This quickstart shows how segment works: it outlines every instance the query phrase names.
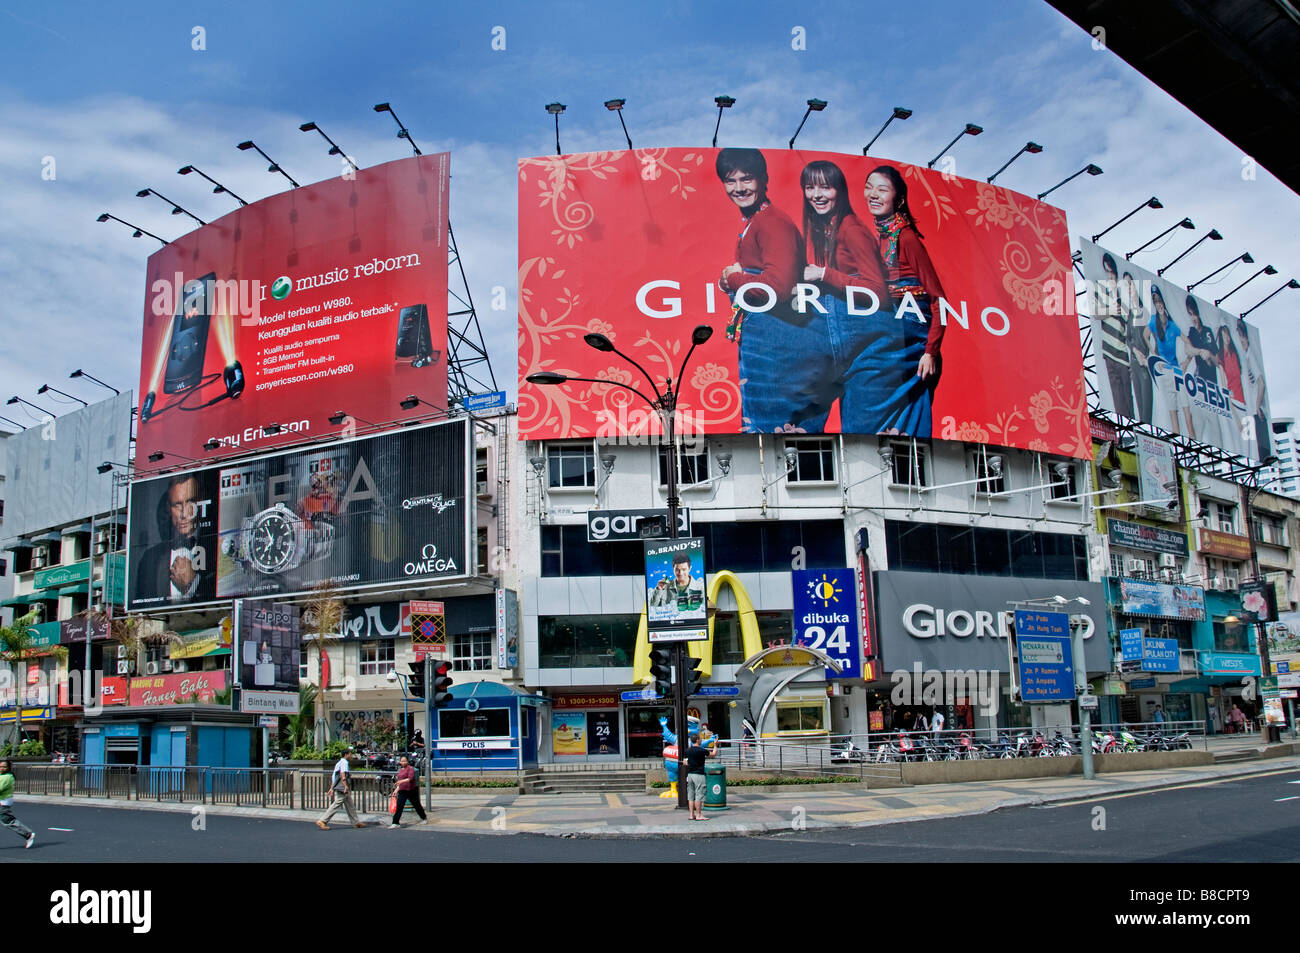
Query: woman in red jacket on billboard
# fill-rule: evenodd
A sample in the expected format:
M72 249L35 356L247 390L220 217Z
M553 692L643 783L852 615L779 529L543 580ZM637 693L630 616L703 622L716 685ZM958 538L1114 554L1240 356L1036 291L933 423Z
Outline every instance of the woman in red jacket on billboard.
M881 165L868 174L864 191L867 207L875 222L881 259L887 271L889 290L900 326L894 373L884 385L890 410L883 432L929 437L931 432L931 399L941 371L940 347L945 329L935 313L938 301L945 293L907 203L907 186L900 172L892 166ZM916 319L918 311L925 321Z

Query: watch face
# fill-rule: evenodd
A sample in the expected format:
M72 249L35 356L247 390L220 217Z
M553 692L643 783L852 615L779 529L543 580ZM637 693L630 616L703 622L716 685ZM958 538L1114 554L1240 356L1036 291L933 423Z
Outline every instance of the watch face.
M287 510L275 509L262 514L255 520L247 546L250 558L256 568L263 573L279 573L290 567L296 552L296 529Z

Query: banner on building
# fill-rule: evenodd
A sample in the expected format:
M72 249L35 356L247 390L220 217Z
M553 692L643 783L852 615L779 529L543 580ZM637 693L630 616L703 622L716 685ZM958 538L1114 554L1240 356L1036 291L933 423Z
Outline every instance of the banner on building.
M133 483L128 546L130 610L200 604L233 598L301 594L324 585L345 591L386 584L465 578L471 571L474 507L467 502L471 463L467 418L339 442Z
M1081 238L1082 269L1091 287L1090 302L1101 407L1127 418L1258 461L1270 456L1271 437L1270 416L1259 330L1254 326L1112 252Z
M693 537L684 539L644 542L647 618L650 641L703 641L708 639L703 537Z
M715 334L697 350L682 382L677 433L694 435L781 431L879 433L995 444L1084 458L1091 452L1066 219L1061 210L1004 188L901 162L855 155L771 149L657 148L521 159L519 163L519 434L530 439L656 435L661 427L656 413L630 404L618 384L632 382L627 362L585 346L584 334L603 333L654 375L675 374L671 348L689 344L694 326L708 324ZM600 381L553 386L530 384L525 378L541 371Z
M1178 499L1178 487L1175 462L1172 447L1168 442L1139 433L1134 435L1138 469L1140 500L1150 501L1140 508L1140 512L1149 517L1166 520L1177 520L1181 511Z
M235 630L236 672L236 685L246 689L267 692L281 691L297 693L300 680L301 648L301 624L299 607L295 604L255 600L239 600L237 612L238 623Z
M841 665L839 673L827 668L827 677L859 679L862 675L862 662L858 628L858 588L855 569L848 568L835 570L792 570L793 612L793 642L824 652Z
M1109 540L1112 545L1185 557L1188 555L1188 538L1186 534L1160 527L1153 527L1127 521L1110 518L1107 522Z
M447 398L447 298L449 153L440 153L389 162L283 192L244 206L167 244L148 259L142 344L140 404L136 440L139 460L159 451L170 456L211 459L254 451L284 441L285 433L301 440L355 432L360 422L384 424L428 414L428 405L400 406L410 394L443 409ZM334 424L328 419L342 408L351 416ZM279 435L263 431L273 421L281 426Z
M1121 610L1123 614L1204 621L1206 617L1204 592L1201 588L1192 586L1174 586L1122 577L1119 581L1121 592Z

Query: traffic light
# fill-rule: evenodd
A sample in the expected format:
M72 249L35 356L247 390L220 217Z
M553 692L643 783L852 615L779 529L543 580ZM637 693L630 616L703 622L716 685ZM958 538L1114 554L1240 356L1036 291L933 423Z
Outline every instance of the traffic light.
M448 689L454 683L450 673L452 669L452 663L448 659L435 663L432 672L431 701L434 708L441 707L452 701L454 697Z
M688 697L698 694L701 688L702 676L699 668L704 660L688 656L685 660L686 671L684 680L685 686L684 694Z
M666 694L671 683L672 671L672 661L673 651L671 645L661 645L652 648L650 654L651 660L650 669L651 675L655 678L657 690Z
M425 698L425 660L408 662L409 675L407 681L407 694L412 697L419 698Z

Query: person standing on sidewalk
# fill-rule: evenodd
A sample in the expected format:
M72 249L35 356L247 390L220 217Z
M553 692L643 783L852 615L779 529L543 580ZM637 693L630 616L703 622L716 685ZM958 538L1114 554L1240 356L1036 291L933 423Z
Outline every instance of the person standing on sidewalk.
M15 779L12 773L11 762L7 760L0 760L0 825L12 830L25 840L25 848L30 848L34 843L36 835L33 831L25 826L13 813Z
M419 798L419 785L415 770L411 765L407 756L402 756L393 794L396 798L396 806L389 829L400 828L400 821L407 802L411 803L420 819L419 824L427 824L428 820Z
M687 765L687 795L689 814L689 820L706 820L702 808L706 785L705 761L715 754L714 750L701 746L699 734L692 734L690 738L690 745L685 754Z
M941 709L936 708L930 721L930 725L933 735L936 739L940 738L944 729L945 723L945 717Z
M329 821L341 808L345 810L354 828L361 828L365 826L358 818L350 798L350 759L353 753L349 748L334 766L331 778L332 805L315 823L322 830L329 830Z

